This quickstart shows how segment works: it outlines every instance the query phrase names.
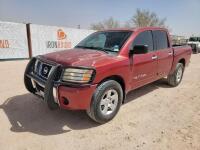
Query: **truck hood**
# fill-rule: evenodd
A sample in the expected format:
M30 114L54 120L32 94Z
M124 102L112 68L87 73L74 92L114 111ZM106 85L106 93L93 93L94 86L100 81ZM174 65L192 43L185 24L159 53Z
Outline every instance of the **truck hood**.
M96 67L103 64L112 63L120 58L115 55L106 53L106 52L95 50L85 49L75 48L73 49L60 51L51 53L44 55L43 54L43 58L57 63L61 64L65 66L79 66L92 67Z

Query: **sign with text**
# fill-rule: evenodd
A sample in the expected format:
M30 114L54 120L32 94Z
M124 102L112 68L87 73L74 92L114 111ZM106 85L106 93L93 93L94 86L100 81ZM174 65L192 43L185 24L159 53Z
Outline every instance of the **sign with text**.
M28 58L29 56L28 49L27 34L26 29L26 25L24 24L19 23L3 22L0 21L0 59L5 59L22 58Z
M87 36L96 31L92 30L77 29L62 27L53 26L49 26L30 24L30 25L31 40L32 46L32 56L41 55L47 53L53 52L61 50L70 49L74 47L77 44L83 39Z

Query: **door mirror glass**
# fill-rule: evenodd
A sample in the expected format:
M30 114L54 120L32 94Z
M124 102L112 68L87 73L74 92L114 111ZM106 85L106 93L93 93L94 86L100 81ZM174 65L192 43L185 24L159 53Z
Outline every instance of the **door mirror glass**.
M148 45L135 45L130 51L130 53L131 55L136 54L144 54L148 53Z

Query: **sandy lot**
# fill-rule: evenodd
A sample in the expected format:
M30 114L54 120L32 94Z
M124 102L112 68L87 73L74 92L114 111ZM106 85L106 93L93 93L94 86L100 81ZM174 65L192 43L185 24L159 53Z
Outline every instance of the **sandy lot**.
M177 88L172 88L166 85L164 80L148 85L132 92L128 96L126 102L122 107L115 119L108 123L103 125L99 125L90 120L83 111L70 111L62 110L50 111L45 103L26 91L23 84L23 72L28 61L10 61L0 62L0 70L1 74L0 83L0 150L30 150L35 149L40 150L44 149L53 150L57 149L70 150L77 150L81 149L88 150L127 149L145 150L200 150L200 54L198 55L193 55L189 67L186 69L182 83Z

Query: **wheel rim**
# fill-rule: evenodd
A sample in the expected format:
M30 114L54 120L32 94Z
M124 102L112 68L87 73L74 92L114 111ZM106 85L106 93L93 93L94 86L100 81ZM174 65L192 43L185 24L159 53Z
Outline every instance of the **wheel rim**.
M176 77L177 82L179 83L181 80L183 72L183 69L180 67L177 72Z
M118 95L117 91L113 89L110 89L104 93L101 100L100 105L100 110L103 115L108 115L112 113L116 110L118 103Z

